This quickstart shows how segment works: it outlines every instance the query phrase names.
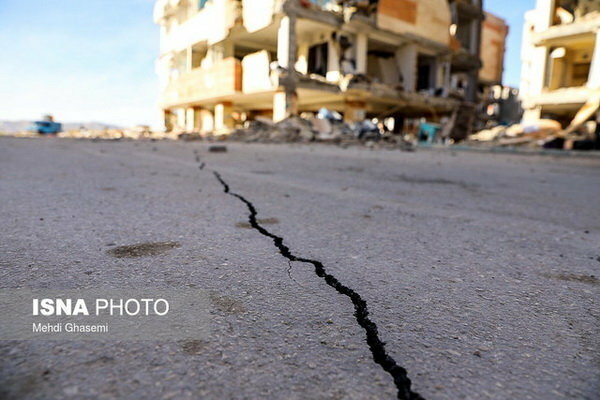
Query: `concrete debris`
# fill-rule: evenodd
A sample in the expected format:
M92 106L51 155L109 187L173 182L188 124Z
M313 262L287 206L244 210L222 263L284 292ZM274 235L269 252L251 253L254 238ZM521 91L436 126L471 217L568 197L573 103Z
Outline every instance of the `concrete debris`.
M263 118L258 118L248 123L246 129L237 129L226 138L232 140L238 140L248 142L271 142L275 143L282 142L291 142L312 141L315 135L309 122L298 117L293 117L284 120L278 123L274 123L270 120Z
M462 102L455 110L452 115L450 122L449 137L456 142L461 141L469 137L472 131L473 122L476 112L474 103Z
M550 119L541 119L536 121L525 122L508 126L497 126L477 132L468 138L467 144L471 145L493 147L507 147L520 146L551 149L580 150L587 150L600 149L600 126L594 120L580 125L578 129L568 130L563 130L561 123Z
M577 113L567 128L562 134L566 135L576 131L577 129L582 127L597 111L600 107L600 91L596 91L581 108Z
M236 130L230 135L225 140L249 142L274 143L301 143L316 142L337 144L342 146L359 145L364 145L368 147L393 148L413 151L414 145L406 140L400 135L396 135L389 132L382 132L378 126L370 120L366 120L353 124L344 122L339 114L323 109L314 117L307 118L291 117L277 123L263 118L258 118L248 123L246 128Z
M480 131L468 137L470 141L478 141L482 142L500 140L508 138L518 138L516 137L528 138L532 140L542 139L550 136L557 135L562 129L560 123L556 121L547 119L542 119L537 121L520 124L516 124L509 126L498 126Z

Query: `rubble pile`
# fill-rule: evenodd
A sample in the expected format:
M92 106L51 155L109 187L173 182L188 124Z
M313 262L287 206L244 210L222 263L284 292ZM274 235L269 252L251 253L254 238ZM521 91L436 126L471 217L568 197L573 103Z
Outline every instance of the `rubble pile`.
M382 133L379 127L369 120L362 121L354 124L345 123L339 115L328 110L322 110L317 117L304 118L300 117L291 117L277 123L265 118L258 117L247 124L245 128L236 130L224 138L228 140L250 142L273 143L301 143L316 142L336 144L344 146L357 145L364 145L368 147L398 148L410 151L413 147L412 143L406 141L399 135L395 135L388 132Z
M560 122L550 119L542 119L509 126L496 126L492 128L483 130L469 137L468 144L484 144L494 146L517 146L538 147L569 150L600 150L600 121L592 119L600 107L600 91L593 96L591 96L575 115L568 126L564 130Z
M249 122L246 128L236 130L229 135L227 139L248 142L270 142L274 143L293 142L308 142L314 140L314 134L310 122L298 117L292 117L278 123L275 123L266 118L257 117L255 120Z
M514 146L535 148L572 149L583 149L582 146L589 147L595 139L596 123L592 121L585 124L573 132L566 132L558 121L547 119L530 122L526 122L509 126L497 126L477 132L469 137L466 143L471 145L489 147L510 147Z

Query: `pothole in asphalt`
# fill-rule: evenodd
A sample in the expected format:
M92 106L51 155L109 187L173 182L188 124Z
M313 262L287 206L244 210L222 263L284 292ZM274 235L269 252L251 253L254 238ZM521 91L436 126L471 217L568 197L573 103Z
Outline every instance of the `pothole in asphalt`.
M107 253L117 258L132 258L161 255L171 249L180 247L179 242L147 242L136 244L116 247L107 251Z
M279 220L276 218L267 218L263 219L257 219L257 222L261 225L274 225L279 223ZM251 229L253 228L249 222L240 222L236 224L236 227L241 228L247 229Z

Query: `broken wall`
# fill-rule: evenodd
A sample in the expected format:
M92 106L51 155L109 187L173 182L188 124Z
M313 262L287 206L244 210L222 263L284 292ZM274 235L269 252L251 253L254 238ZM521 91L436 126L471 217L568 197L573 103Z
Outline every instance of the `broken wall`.
M387 30L396 33L412 33L449 46L450 40L449 27L451 23L451 13L447 0L379 0L378 7L377 21L379 28Z
M242 0L242 8L243 22L244 26L248 32L252 33L268 27L273 21L274 14L278 0Z
M251 93L271 90L274 89L274 85L270 77L270 71L271 57L269 51L263 50L246 56L242 59L243 83L242 85L244 93Z

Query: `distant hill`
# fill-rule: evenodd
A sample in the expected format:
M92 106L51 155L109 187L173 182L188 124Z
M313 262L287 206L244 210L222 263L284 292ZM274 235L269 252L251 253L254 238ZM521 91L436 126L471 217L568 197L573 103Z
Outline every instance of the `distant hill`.
M63 130L67 131L70 130L76 130L82 128L92 130L117 129L121 129L121 127L114 125L97 122L69 122L67 123L63 123ZM33 120L31 121L12 121L0 120L0 132L9 133L15 133L27 130L33 124Z

